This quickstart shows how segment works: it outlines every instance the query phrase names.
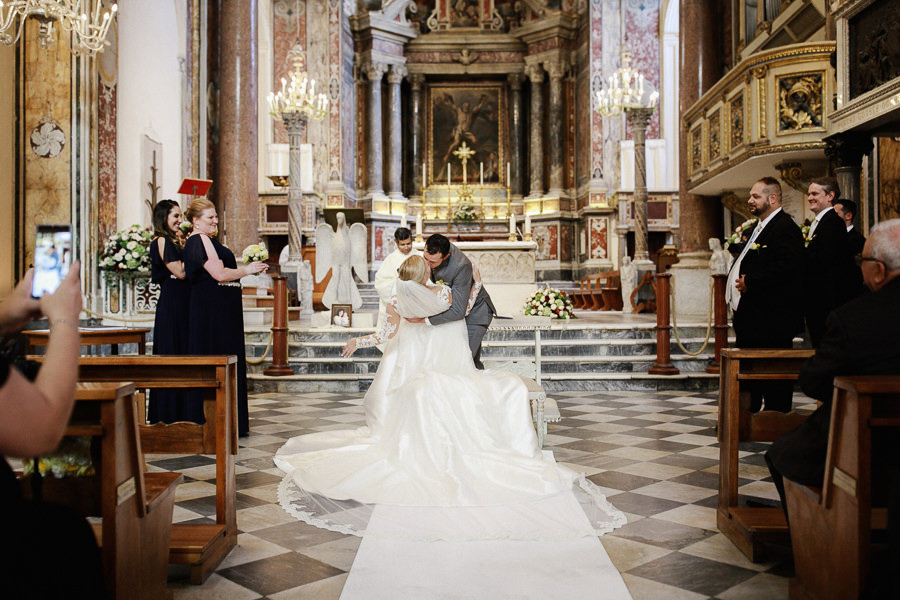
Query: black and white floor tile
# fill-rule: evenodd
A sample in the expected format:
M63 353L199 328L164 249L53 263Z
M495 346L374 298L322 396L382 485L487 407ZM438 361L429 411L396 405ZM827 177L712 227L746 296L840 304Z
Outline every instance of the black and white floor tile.
M627 525L600 539L635 599L703 599L786 598L792 568L787 550L773 548L773 561L753 564L716 529L718 450L715 434L716 394L673 392L571 392L555 394L564 419L551 425L546 447L553 450L557 459L583 472L604 490L611 502L629 516ZM177 600L208 598L251 599L338 599L353 561L361 538L322 530L294 520L277 503L277 488L283 474L273 465L272 454L290 437L309 432L356 427L364 422L362 396L320 392L299 394L258 394L250 398L251 436L241 439L236 469L239 543L202 587L189 584L186 571L172 566L169 583ZM174 518L176 522L210 522L215 512L213 459L203 456L148 456L152 468L179 471L185 475L185 483L179 487ZM778 500L762 458L766 444L748 444L741 447L740 493L764 501Z

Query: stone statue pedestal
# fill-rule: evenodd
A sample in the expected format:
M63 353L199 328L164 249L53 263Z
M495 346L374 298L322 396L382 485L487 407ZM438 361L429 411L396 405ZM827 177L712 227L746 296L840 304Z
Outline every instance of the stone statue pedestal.
M690 321L704 323L709 317L710 288L711 276L709 266L709 260L711 255L710 251L697 251L679 254L679 262L670 267L674 297L673 314L678 321L685 324Z

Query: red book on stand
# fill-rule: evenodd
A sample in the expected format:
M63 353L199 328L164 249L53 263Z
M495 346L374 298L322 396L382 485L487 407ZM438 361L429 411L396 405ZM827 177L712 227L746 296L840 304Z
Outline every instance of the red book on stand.
M212 184L212 180L185 178L178 190L178 194L183 194L197 196L205 196Z

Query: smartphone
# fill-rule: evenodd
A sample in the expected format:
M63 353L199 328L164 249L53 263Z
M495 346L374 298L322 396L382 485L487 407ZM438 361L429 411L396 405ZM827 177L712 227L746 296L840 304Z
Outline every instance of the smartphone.
M34 271L32 293L33 298L39 298L46 293L53 293L67 272L72 262L72 238L70 225L38 225L36 231L34 257Z

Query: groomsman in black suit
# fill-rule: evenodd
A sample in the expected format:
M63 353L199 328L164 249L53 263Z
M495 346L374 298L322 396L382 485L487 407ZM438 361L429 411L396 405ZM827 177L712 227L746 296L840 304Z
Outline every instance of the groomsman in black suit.
M808 204L815 217L807 234L806 255L804 270L804 302L806 323L813 348L818 346L824 333L826 316L834 309L852 298L859 290L859 282L849 249L846 225L843 219L833 210L832 203L841 194L836 179L829 177L823 177L811 181L808 192Z
M900 219L893 219L876 225L872 230L862 253L861 264L865 285L873 292L859 297L838 308L828 316L825 334L814 356L809 359L800 372L799 384L806 395L824 403L799 426L774 442L764 456L785 508L783 477L804 485L821 486L823 481L832 405L834 377L838 375L900 375L900 321L897 317L897 309L900 304ZM900 481L895 475L888 521L890 546L894 565L900 564ZM896 463L900 457L895 440L874 441L878 446L872 454ZM900 585L895 583L895 597L900 597Z
M782 210L782 193L780 183L772 177L765 177L753 184L748 201L749 211L759 219L741 253L732 265L728 278L727 297L734 311L733 322L738 348L790 348L795 334L802 330L801 293L802 289L803 237L799 228L788 214ZM789 382L756 382L751 388L751 411L760 411L765 398L765 409L787 412L791 409L793 384Z
M839 198L833 202L833 206L836 213L844 220L847 230L849 251L854 257L862 252L866 239L854 224L854 220L856 215L857 209L856 204L853 200Z

